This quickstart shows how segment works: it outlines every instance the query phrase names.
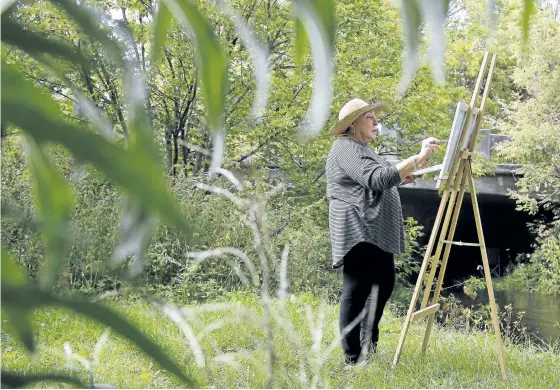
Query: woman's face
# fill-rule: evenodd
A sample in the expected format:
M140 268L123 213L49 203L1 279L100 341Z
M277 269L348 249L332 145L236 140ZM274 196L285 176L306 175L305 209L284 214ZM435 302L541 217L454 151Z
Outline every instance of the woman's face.
M368 112L363 114L354 121L353 126L355 130L355 136L363 142L369 143L375 139L377 135L378 131L378 122L373 112Z

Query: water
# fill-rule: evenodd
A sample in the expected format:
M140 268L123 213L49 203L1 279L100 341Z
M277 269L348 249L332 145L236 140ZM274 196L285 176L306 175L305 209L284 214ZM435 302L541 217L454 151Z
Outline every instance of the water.
M533 340L540 342L544 342L548 344L556 342L560 342L560 297L556 296L536 294L509 288L505 290L495 291L496 302L502 309L507 305L511 304L513 309L513 319L517 319L520 312L524 312L521 321L531 335ZM487 292L484 290L478 292L478 296L474 299L471 298L462 293L454 293L455 296L460 299L463 305L469 307L484 305L489 303Z

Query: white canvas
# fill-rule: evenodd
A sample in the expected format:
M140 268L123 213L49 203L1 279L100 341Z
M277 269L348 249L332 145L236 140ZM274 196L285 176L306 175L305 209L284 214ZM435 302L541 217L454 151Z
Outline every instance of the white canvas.
M457 105L455 116L452 125L451 132L448 143L442 166L440 173L439 179L446 179L448 175L451 168L457 147L461 136L461 132L463 128L465 122L468 109L468 105L460 101Z

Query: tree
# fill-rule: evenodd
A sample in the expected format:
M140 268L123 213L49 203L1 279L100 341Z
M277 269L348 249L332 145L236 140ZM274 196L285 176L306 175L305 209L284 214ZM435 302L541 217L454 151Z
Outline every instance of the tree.
M516 184L517 188L511 195L516 201L519 209L533 214L543 210L548 210L553 218L532 224L533 230L536 235L535 250L529 257L530 265L517 272L538 281L529 288L551 293L560 293L560 97L558 93L560 89L560 54L557 49L560 45L560 24L548 11L536 13L531 29L529 48L524 52L519 50L514 53L517 66L511 78L519 91L514 102L507 108L507 119L503 123L504 133L511 137L511 142L500 145L499 152L506 160L523 165L520 171L521 176ZM509 30L511 39L516 39L516 32ZM540 276L536 279L529 274Z

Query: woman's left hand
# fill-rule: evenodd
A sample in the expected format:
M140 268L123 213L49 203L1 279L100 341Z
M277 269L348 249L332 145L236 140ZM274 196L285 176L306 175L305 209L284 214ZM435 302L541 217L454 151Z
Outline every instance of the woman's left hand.
M410 174L411 175L406 176L404 180L400 183L400 185L404 185L412 183L420 176L418 176ZM430 162L426 161L419 166L419 169L421 169L428 165L428 163Z

